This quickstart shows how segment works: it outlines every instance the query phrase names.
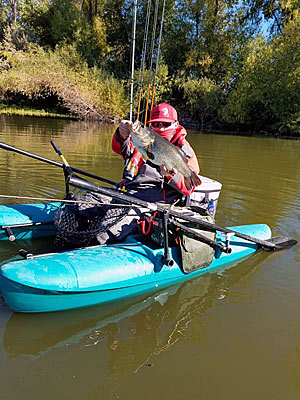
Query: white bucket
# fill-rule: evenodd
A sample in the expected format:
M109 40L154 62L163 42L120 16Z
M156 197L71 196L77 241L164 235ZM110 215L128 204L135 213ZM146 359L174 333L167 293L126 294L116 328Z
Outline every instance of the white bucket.
M207 209L212 216L214 216L216 212L217 204L220 193L222 186L223 185L219 182L203 176L199 176L202 182L201 185L197 186L192 194L187 197L186 206L195 205Z

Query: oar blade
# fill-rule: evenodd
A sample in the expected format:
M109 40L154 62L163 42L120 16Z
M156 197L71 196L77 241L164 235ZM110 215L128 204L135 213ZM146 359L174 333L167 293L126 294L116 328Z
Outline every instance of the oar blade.
M276 236L266 241L271 244L270 245L269 248L267 245L263 245L262 248L265 251L275 251L287 249L297 244L298 243L297 240L288 238L289 237L281 236Z

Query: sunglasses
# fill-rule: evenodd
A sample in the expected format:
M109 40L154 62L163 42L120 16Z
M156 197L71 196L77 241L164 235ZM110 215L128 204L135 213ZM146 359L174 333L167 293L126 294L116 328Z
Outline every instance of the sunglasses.
M169 127L172 125L172 122L152 122L151 125L155 128L166 127L164 128Z

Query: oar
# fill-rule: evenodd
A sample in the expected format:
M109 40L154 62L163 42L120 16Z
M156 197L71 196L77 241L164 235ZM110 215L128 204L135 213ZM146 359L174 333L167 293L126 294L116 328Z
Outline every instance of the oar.
M83 190L88 191L99 193L112 197L124 202L154 211L158 210L163 213L163 228L165 241L165 251L167 254L168 243L168 239L166 234L167 230L167 219L171 215L175 214L182 219L186 219L185 217L181 218L182 214L180 213L171 212L168 208L155 203L151 203L126 195L121 192L117 190L113 190L106 188L100 187L78 177L73 174L67 178L67 184L72 186ZM215 249L217 248L220 250L229 254L231 253L231 249L213 240L208 238L193 230L182 225L181 228L187 233L191 236L209 245ZM176 221L173 225L179 226ZM173 224L173 221L168 221ZM200 220L194 219L198 222Z
M281 236L274 237L268 240L264 240L240 233L233 230L221 227L215 224L182 214L169 208L168 211L169 215L179 219L195 223L199 226L209 231L214 232L218 231L241 238L249 241L255 243L265 251L286 249L298 243L296 240ZM124 193L106 188L100 187L85 180L75 177L70 176L68 179L68 185L89 191L95 192L110 196L130 204L133 204L153 210L157 210L161 212L165 212L167 208L159 204L150 203L124 194ZM223 252L227 250L223 248Z
M0 142L0 148L17 153L21 154L34 159L62 168L64 168L64 165L58 162L42 157L26 151L17 148L3 142ZM110 180L93 174L76 168L75 167L71 167L72 171L80 174L100 181L114 186L116 185L116 183Z

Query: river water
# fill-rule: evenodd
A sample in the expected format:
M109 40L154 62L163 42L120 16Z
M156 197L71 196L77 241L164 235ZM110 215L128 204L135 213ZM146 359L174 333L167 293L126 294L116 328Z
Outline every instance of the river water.
M300 244L286 251L273 253L260 252L220 273L210 274L170 288L154 295L102 307L95 307L67 312L34 315L13 313L2 301L0 305L0 399L82 399L86 400L107 399L146 399L263 400L298 400L300 396ZM219 181L223 184L216 217L217 224L227 226L255 223L268 223L274 235L287 235L300 241L300 141L292 140L225 135L206 134L190 131L189 139L201 164L201 174ZM111 138L115 126L60 120L0 116L0 141L54 160L59 161L50 144L50 140L55 140L71 165L116 181L120 179L123 163L119 156L111 152ZM0 149L0 204L31 202L19 197L62 198L65 192L62 169ZM16 255L20 246L14 243L1 244L0 262Z

